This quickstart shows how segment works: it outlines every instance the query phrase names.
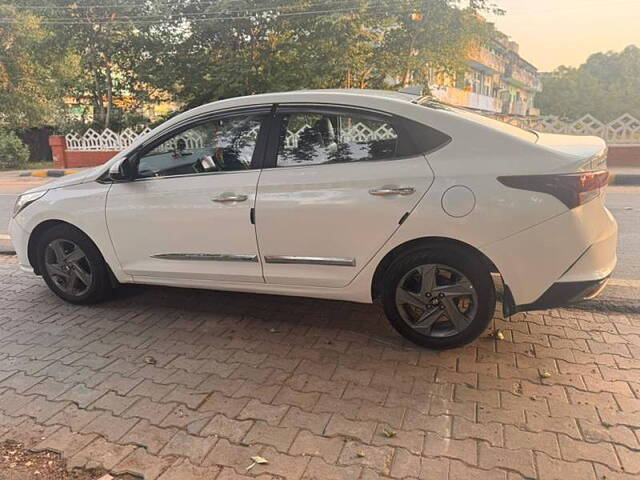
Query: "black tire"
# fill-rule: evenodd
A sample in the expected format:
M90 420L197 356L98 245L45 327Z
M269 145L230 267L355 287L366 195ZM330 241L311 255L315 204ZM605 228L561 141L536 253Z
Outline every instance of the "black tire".
M480 258L460 248L442 247L435 247L409 251L395 260L384 274L382 298L384 309L387 317L392 325L401 335L414 343L427 348L438 350L454 348L468 344L480 336L490 323L495 312L496 300L495 287L488 266ZM467 327L458 333L454 333L449 336L437 336L425 335L411 327L403 318L396 300L396 292L402 280L419 266L435 264L448 267L464 275L475 291L477 302L474 315L468 314L471 319Z
M112 287L109 269L100 252L93 242L83 233L73 226L66 224L60 224L52 227L44 232L39 239L37 244L36 257L38 268L49 288L58 296L68 302L75 304L90 304L97 303L106 299L112 295ZM56 280L47 268L45 259L48 247L54 241L70 242L80 248L85 256L82 261L85 268L91 274L89 284L83 287L83 291L74 295L65 291Z

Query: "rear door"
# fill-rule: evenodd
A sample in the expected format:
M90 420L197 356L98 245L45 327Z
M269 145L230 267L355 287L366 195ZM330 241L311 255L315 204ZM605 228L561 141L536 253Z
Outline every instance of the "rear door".
M255 215L259 249L263 259L263 274L267 283L287 285L306 285L338 287L348 284L389 238L430 187L434 177L423 153L417 153L402 120L386 115L344 108L296 106L278 108L274 125L279 134L273 135L259 183Z

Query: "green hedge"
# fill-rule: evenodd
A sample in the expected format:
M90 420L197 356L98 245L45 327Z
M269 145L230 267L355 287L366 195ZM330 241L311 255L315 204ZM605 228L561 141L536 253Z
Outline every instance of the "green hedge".
M24 168L28 161L29 157L29 149L20 139L16 134L10 131L0 129L0 169L17 169Z

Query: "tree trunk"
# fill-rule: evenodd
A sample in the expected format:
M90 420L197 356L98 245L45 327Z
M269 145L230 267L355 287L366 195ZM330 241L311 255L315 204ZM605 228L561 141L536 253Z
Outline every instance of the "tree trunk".
M105 116L104 127L106 129L110 127L111 115L113 103L113 85L112 72L109 60L107 60L106 71L107 98L107 103Z
M104 105L103 103L100 76L98 69L92 65L89 66L93 69L94 77L94 104L97 111L94 115L94 120L96 115L100 121L104 119Z
M411 58L413 55L413 51L415 47L415 36L412 36L411 39L408 50L405 73L404 71L402 82L402 86L406 88L410 85L412 72L411 65Z

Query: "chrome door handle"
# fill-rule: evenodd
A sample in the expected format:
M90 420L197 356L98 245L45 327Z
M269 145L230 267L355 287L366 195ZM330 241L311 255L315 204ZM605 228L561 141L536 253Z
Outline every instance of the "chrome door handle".
M220 196L212 199L212 201L221 203L238 202L246 201L248 198L248 196L243 194L223 194Z
M388 196L397 195L406 196L411 195L415 192L415 188L411 187L382 187L378 189L373 189L369 190L369 194L376 196Z

